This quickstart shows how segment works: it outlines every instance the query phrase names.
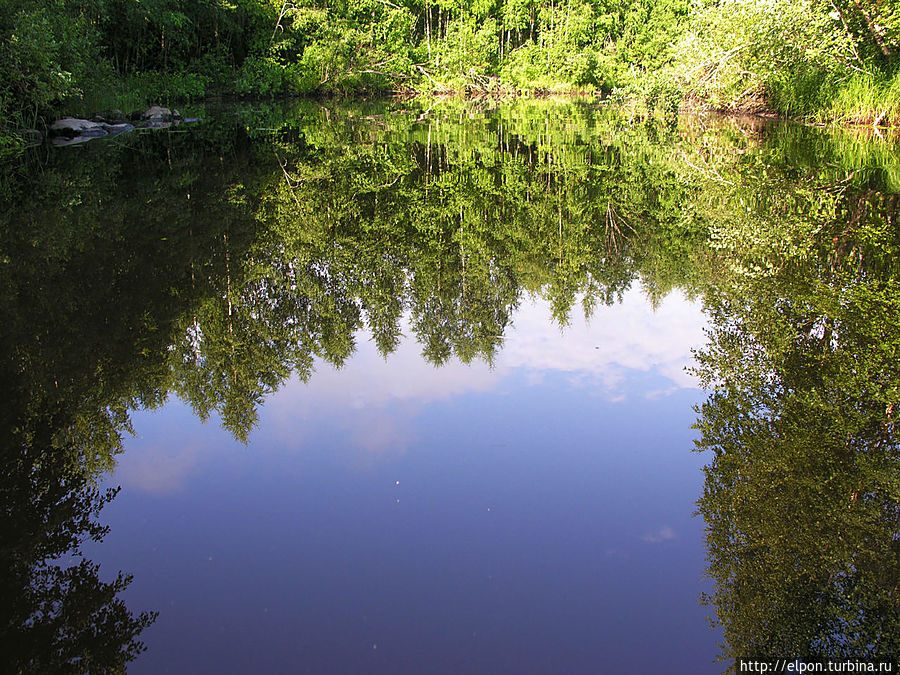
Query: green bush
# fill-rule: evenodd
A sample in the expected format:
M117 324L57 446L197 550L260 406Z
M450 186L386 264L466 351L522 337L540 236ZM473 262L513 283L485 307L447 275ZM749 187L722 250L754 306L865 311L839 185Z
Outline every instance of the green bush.
M500 70L501 79L518 88L530 88L534 83L545 80L547 74L546 59L541 53L537 45L533 43L528 43L512 51L504 60Z
M159 103L166 104L200 98L206 93L206 83L202 77L194 73L181 72L177 73L145 72L124 79L122 87L122 97L148 103Z
M82 94L81 85L97 72L95 62L98 58L98 50L94 42L95 34L81 16L70 16L64 2L50 0L37 6L30 3L6 3L0 10L0 25L3 39L0 54L0 120L34 118L63 100Z
M235 92L241 95L275 96L282 92L284 81L284 67L274 57L263 57L251 56L245 60L238 74L234 84Z
M219 91L231 91L234 85L235 77L234 69L230 63L230 55L224 44L219 47L192 60L187 67L187 71L196 74L205 85L207 92L212 90Z

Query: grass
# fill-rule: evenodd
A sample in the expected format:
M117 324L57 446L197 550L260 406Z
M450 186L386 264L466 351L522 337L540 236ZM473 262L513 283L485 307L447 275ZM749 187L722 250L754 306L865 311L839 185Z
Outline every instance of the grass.
M893 76L880 78L860 73L852 76L840 84L835 92L826 116L828 121L845 124L880 126L900 126L900 73Z

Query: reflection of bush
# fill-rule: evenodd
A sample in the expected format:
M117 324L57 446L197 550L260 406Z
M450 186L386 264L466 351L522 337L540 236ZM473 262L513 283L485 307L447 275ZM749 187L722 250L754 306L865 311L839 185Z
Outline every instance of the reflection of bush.
M733 227L742 218L730 213L720 222L716 242L736 272L723 278L705 297L712 320L709 346L698 355L702 380L716 390L701 407L699 449L713 451L699 508L706 522L710 574L717 586L709 599L725 635L724 659L750 654L801 657L891 657L900 649L900 613L897 520L900 513L897 466L900 450L894 420L900 385L896 358L900 345L897 251L900 240L890 224L897 218L897 197L883 193L879 175L870 173L814 190L767 191L767 201L745 202L747 227ZM780 218L775 231L767 225Z

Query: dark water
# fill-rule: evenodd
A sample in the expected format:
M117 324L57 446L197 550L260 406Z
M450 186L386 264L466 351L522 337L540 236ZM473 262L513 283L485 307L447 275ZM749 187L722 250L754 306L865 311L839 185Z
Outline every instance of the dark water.
M895 405L900 397L897 190L897 148L891 139L752 121L694 117L670 128L587 103L541 101L483 110L446 102L432 106L310 104L201 111L205 122L185 132L130 135L77 148L40 149L3 173L0 264L3 412L3 650L10 672L104 672L128 664L129 672L382 672L387 673L722 672L738 657L892 656L898 654L900 553Z

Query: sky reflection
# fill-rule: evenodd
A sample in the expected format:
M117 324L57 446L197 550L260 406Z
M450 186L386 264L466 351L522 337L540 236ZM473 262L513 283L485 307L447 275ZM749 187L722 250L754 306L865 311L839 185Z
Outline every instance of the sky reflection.
M509 394L510 378L516 374L530 386L539 386L549 374L564 375L570 385L615 404L635 397L651 399L698 385L686 368L691 364L691 350L703 342L704 318L701 309L678 292L668 295L658 307L652 309L638 289L628 291L619 305L598 307L590 319L575 311L568 326L555 325L548 304L537 298L526 299L516 314L493 369L480 360L467 365L453 359L438 369L421 358L419 345L412 339L403 340L396 351L384 360L369 337L361 336L352 360L339 370L320 360L309 383L293 378L264 404L255 437L263 436L266 446L281 452L304 449L314 425L327 425L331 433L346 437L350 447L373 458L402 454L417 441L415 418L428 404L468 393L494 391L499 395ZM178 438L163 441L150 453L129 452L120 458L115 477L123 486L153 492L165 492L184 487L187 476L218 456L222 444L232 444L229 434L211 424L199 425L187 414L174 412L185 405L175 401L166 408L184 420L175 429Z
M692 406L702 396L683 369L702 340L703 317L698 307L674 293L653 312L635 289L618 306L599 308L588 325L579 315L562 331L539 300L523 303L493 370L483 363L432 366L422 361L418 344L408 339L386 362L368 339L359 339L356 356L339 372L321 363L307 386L294 380L266 401L247 447L236 442L213 421L203 426L180 401L134 417L138 434L121 458L113 480L125 489L104 513L113 530L96 555L106 565L134 572L129 604L160 610L160 619L144 635L150 650L133 666L133 672L535 672L650 672L680 663L693 673L714 672L715 636L704 624L697 598L703 566L702 523L691 517L702 483L699 458L691 453Z

